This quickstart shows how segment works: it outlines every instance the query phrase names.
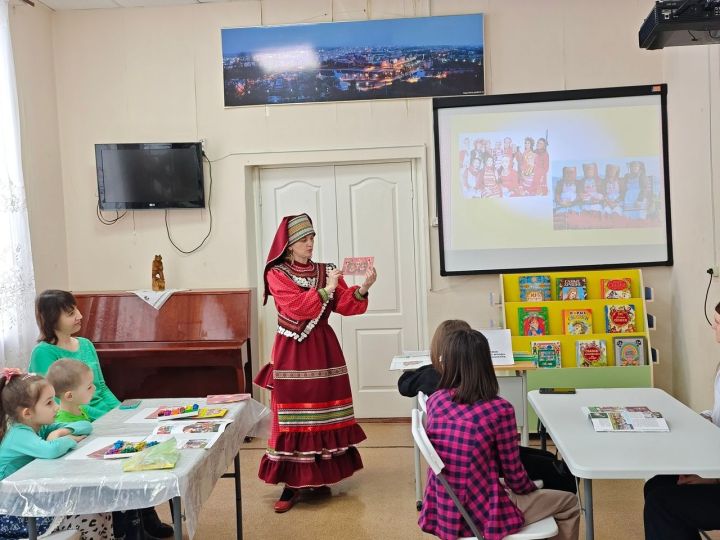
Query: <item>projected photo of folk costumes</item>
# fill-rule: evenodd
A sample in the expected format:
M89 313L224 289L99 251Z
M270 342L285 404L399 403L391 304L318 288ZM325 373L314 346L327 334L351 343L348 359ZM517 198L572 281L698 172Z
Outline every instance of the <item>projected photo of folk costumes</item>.
M583 165L584 178L580 181L579 198L582 203L582 211L594 217L599 217L603 209L603 201L604 197L601 192L602 186L602 180L598 174L598 169L596 163L587 163Z
M522 148L514 142L512 137L507 134L488 138L488 134L468 133L460 134L458 160L462 198L501 198L547 196L549 191L548 184L548 175L550 168L550 158L546 131L545 136L536 139L530 135L515 139L524 141Z
M651 192L651 179L646 175L644 163L637 161L633 161L628 164L629 169L624 179L623 211L626 217L636 220L643 220L647 218Z
M623 214L622 189L622 184L619 176L620 172L620 168L616 165L608 164L606 167L604 197L604 213L607 215L617 215L621 216Z
M500 180L504 197L516 197L522 194L522 190L519 184L518 173L513 167L513 160L514 158L512 154L508 155L504 152L500 159Z
M330 495L329 485L348 477L364 466L355 446L367 437L356 422L347 367L338 339L327 321L332 311L346 316L364 314L368 305L368 290L376 278L375 268L368 268L362 285L349 287L334 264L311 261L315 232L308 214L284 217L276 233L264 270L265 300L272 295L278 314L278 325L271 356L272 360L259 371L254 383L271 391L272 429L266 452L262 458L258 476L267 483L284 484L285 488L274 507L276 512L286 512L306 493Z
M470 159L470 163L468 166L463 172L463 192L472 196L479 196L480 188L483 180L484 170L480 158Z
M547 151L547 142L545 138L540 138L537 142L534 158L534 162L532 174L529 185L526 180L525 189L529 195L547 195L548 191L547 182L547 176L550 166L549 155Z
M554 211L556 216L564 216L569 213L578 214L581 208L578 198L578 192L577 171L575 167L563 167L561 180L556 184L555 188Z
M481 197L486 198L501 198L503 195L497 171L495 167L495 162L492 157L488 157L485 162L485 165L483 173L483 183L481 193Z
M554 188L553 216L554 230L584 229L644 228L661 226L664 216L663 197L658 179L646 172L648 164L660 167L656 160L633 160L626 163L624 175L619 163L604 163L604 178L599 175L600 166L598 162L582 162L583 178L572 180L577 174L577 166L555 163L552 168L563 171L559 177L554 175L552 180ZM573 194L573 181L575 186Z

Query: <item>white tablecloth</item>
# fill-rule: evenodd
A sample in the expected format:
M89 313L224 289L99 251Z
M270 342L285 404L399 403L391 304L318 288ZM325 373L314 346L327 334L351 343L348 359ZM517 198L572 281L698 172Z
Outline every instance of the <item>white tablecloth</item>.
M269 425L269 410L254 399L241 402L214 406L229 408L226 418L234 420L211 449L181 450L181 456L175 468L170 470L123 473L121 460L70 460L63 458L52 460L37 459L0 482L0 514L35 517L80 514L135 509L154 506L177 496L181 497L186 529L192 539L196 529L198 516L203 503L209 496L216 482L232 462L246 435L267 436ZM137 410L125 410L115 409L94 423L92 436L81 442L80 447L98 436L124 437L149 435L156 424L124 423L126 419L137 414ZM205 404L205 398L143 399L140 407L176 406L191 403Z

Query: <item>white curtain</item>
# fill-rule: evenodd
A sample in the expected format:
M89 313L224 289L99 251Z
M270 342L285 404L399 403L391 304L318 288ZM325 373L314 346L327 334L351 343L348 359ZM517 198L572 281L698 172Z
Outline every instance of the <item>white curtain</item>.
M10 36L8 0L0 0L0 366L14 366L26 368L29 362L29 356L37 334L34 313L35 288L26 202L21 162L19 118L14 66Z

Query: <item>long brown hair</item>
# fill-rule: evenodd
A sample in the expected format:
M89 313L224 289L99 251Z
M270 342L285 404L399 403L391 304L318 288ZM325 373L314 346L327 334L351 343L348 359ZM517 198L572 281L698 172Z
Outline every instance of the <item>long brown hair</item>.
M492 363L490 350L488 342L483 334L475 330L458 330L447 336L445 346L443 350L443 369L438 389L455 389L453 401L463 404L472 404L478 401L485 401L493 399L498 395L499 387Z
M432 338L430 349L430 356L433 367L439 372L442 372L442 365L439 358L442 356L442 351L446 341L447 336L451 333L457 330L470 330L471 328L469 324L462 320L453 319L449 320L446 320L438 325Z
M10 420L16 422L20 422L20 411L24 408L32 409L36 406L43 388L49 383L41 376L27 373L12 376L9 379L5 377L0 378L0 440L4 436L7 430L7 421Z
M36 298L36 319L40 332L40 336L38 341L43 341L52 344L57 344L58 340L55 330L62 313L69 314L76 308L77 302L74 296L69 292L61 290L45 290Z

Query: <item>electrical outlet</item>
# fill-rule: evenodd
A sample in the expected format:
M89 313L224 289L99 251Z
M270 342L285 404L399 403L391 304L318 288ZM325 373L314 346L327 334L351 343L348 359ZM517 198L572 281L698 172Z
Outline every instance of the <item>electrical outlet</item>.
M717 266L713 266L712 269L712 276L715 277L720 277L720 267Z

